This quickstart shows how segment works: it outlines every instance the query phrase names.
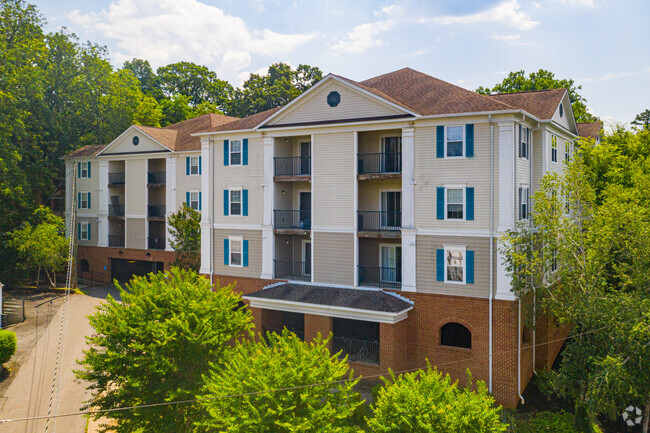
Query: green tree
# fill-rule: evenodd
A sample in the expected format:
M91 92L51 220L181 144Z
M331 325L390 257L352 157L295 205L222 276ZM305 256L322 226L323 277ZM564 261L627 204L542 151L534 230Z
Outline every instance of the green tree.
M174 249L176 258L174 264L176 266L193 270L198 271L200 267L200 245L201 239L200 224L201 214L184 203L182 207L176 213L168 216L168 231L170 235L170 245Z
M637 115L633 121L632 120L632 125L637 128L640 129L650 129L650 109L649 111L648 109L643 112Z
M306 65L299 65L295 71L287 63L276 63L270 66L266 75L251 74L248 80L244 82L243 87L235 90L233 98L227 113L234 116L243 117L284 105L288 103L322 79L323 74L319 68Z
M211 368L221 366L234 342L251 334L251 315L248 309L237 309L240 298L230 286L213 288L209 282L195 272L173 268L169 271L132 279L124 291L120 286L121 302L109 297L89 319L95 335L86 338L91 348L84 351L84 357L80 362L82 369L76 372L78 377L89 382L92 396L85 406L106 409L196 398L203 384L203 378ZM111 412L107 415L117 420L116 432L154 431L159 432L193 432L193 424L201 415L197 404L179 404L168 406Z
M524 70L509 73L507 77L500 83L491 88L479 87L476 92L486 95L502 93L511 93L563 88L567 89L569 94L575 118L577 122L590 122L599 120L598 118L587 111L586 99L580 95L578 91L583 87L581 85L576 86L573 79L558 79L552 72L542 69L538 71L530 73L527 77Z
M180 122L191 118L193 109L190 104L189 99L186 95L178 94L171 98L162 100L160 106L161 104L162 113L161 126L166 126Z
M372 405L374 416L367 419L370 431L378 433L397 433L401 432L426 433L430 432L449 433L473 432L480 433L505 432L507 425L500 422L500 408L495 407L493 397L489 395L485 383L477 382L475 391L471 389L471 383L465 388L459 388L456 382L452 383L451 378L428 366L426 370L422 370L397 376L392 375L390 379L384 379L385 386L379 390L376 401Z
M152 97L159 101L164 98L157 75L153 70L148 60L144 60L135 58L130 61L126 61L123 65L123 70L128 70L139 80L141 90L144 94Z
M206 101L221 106L225 106L233 90L231 85L226 81L218 79L216 73L204 66L189 62L179 62L157 68L158 81L160 88L167 97L173 97L179 95L183 95L187 97L190 104L194 106Z
M228 362L210 372L206 379L202 403L208 414L207 420L198 423L200 431L280 433L296 432L343 432L360 431L352 422L352 417L363 403L353 388L358 380L345 379L349 369L347 362L330 353L327 347L328 340L324 340L319 336L307 344L285 329L281 337L269 332L267 342L247 342L237 347ZM232 398L217 398L225 395L239 395ZM270 390L293 388L284 391L266 392Z

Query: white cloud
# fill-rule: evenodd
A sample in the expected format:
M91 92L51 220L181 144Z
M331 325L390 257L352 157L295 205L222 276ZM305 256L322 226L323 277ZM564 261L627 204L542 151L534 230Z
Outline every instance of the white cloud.
M597 82L626 77L632 75L632 74L628 72L624 72L612 73L611 72L595 77L583 77L576 80L578 82L590 83L591 82Z
M226 14L222 9L202 3L197 0L115 0L103 12L83 14L76 10L66 13L69 20L91 32L98 32L107 38L117 40L118 51L112 54L113 60L119 63L134 57L148 59L154 67L182 60L200 63L215 69L220 77L230 80L235 84L241 84L239 73L250 64L253 55L279 56L286 55L297 47L315 38L317 34L284 34L265 29L260 30L250 29L240 17Z
M373 47L383 45L383 41L377 36L391 29L397 24L402 11L400 7L396 5L392 5L383 8L375 14L385 17L377 21L361 24L356 26L346 34L344 38L338 40L329 47L334 54L359 54Z
M489 36L493 39L498 41L503 42L511 46L516 46L514 45L523 46L527 46L531 44L521 40L522 36L517 34L509 35L497 34Z
M540 23L532 19L528 13L520 11L520 6L517 0L506 0L501 3L488 10L468 15L450 16L446 16L420 19L419 22L424 23L432 23L444 25L470 24L491 23L496 23L515 28L519 30L528 30L533 28Z
M562 5L574 7L584 7L592 9L596 6L594 2L594 0L553 0L553 1L561 3Z

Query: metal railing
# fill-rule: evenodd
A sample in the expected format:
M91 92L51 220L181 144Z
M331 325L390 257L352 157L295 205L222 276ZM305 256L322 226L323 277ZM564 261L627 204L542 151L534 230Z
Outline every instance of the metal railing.
M164 250L165 248L165 239L163 238L155 238L149 237L148 240L148 249Z
M311 175L311 157L295 156L297 157L274 157L274 176L286 176Z
M371 174L394 173L400 173L402 170L402 157L401 152L389 152L385 153L380 153L358 154L358 174Z
M123 205L108 205L108 216L111 217L124 217L125 215L125 206Z
M162 217L164 218L166 214L166 206L164 205L148 205L148 217Z
M111 185L124 185L125 183L125 173L123 172L118 172L116 173L109 173L108 176L108 184Z
M166 183L166 172L162 171L163 172L148 172L148 185L161 185Z
M358 211L358 231L399 231L401 228L401 211Z
M277 328L273 328L263 327L263 332L265 336L268 333L274 333L278 335L281 335L284 329L287 329L294 334L301 340L304 341L305 335L304 331L299 331L286 328L281 329Z
M399 289L401 288L401 268L379 267L371 267L359 266L358 271L359 285L377 287Z
M359 340L355 339L337 336L332 336L332 353L336 353L341 352L341 357L348 356L348 361L369 363L372 364L379 364L380 345L378 341Z
M311 281L311 262L301 261L292 261L274 260L274 274L276 279L298 280L305 281Z
M307 210L274 210L274 229L294 229L311 230L311 211Z
M121 235L108 235L108 243L109 247L124 247L125 245L125 237Z

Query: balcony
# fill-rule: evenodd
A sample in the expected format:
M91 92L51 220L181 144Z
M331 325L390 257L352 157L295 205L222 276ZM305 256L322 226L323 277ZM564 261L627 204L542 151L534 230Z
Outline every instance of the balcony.
M149 237L148 240L148 249L160 250L164 250L165 248L165 239L163 238L155 238Z
M115 173L109 173L108 176L108 185L111 186L124 186L125 184L125 173L123 172L117 172Z
M125 237L121 235L108 235L108 246L111 247L122 247L122 249L125 245Z
M332 353L336 353L341 352L340 357L348 356L347 360L350 362L360 362L379 365L379 358L380 350L378 341L362 340L344 337L333 336L331 340L332 344Z
M166 206L164 205L148 205L148 212L147 214L149 218L160 218L164 220L166 215Z
M160 172L148 172L148 186L160 186L165 185L166 181L166 172L162 171L158 171Z
M307 156L299 156L295 157L274 157L274 172L275 180L286 181L300 181L309 180L311 173L311 158Z
M290 261L274 260L274 274L276 279L296 280L305 281L311 281L311 262L299 261Z
M123 218L125 215L125 206L123 205L108 205L108 217L111 218Z
M397 178L401 178L402 165L401 152L387 152L381 153L358 154L358 179L376 179Z
M283 231L295 233L296 231L301 232L311 231L311 210L274 210L274 229L277 231Z
M401 211L358 211L358 232L367 232L382 233L388 237L396 237L401 236Z
M400 289L401 287L401 268L381 267L366 267L358 266L359 285L366 286L383 288Z

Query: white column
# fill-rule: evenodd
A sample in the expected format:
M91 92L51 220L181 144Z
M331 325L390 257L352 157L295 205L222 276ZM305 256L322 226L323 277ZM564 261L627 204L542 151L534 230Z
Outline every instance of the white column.
M272 223L274 202L274 137L263 137L264 182L263 187L263 212L262 235L262 268L261 279L269 279L273 278L274 248L274 235Z
M70 215L72 210L72 190L73 182L76 182L75 176L73 172L73 166L76 162L66 158L65 165L66 166L65 171L66 175L65 180L65 218L66 236L69 236L71 232L70 221Z
M414 221L415 186L414 165L414 128L410 127L402 129L402 190L401 194L402 198L402 213L401 217L402 227L401 233L402 237L402 291L416 291L416 231Z
M165 233L167 238L165 250L169 251L173 251L171 245L172 235L169 233L168 228L167 221L170 216L175 213L177 209L176 200L177 193L176 190L176 163L177 159L175 155L171 155L166 158L166 187L165 208L166 212L165 219ZM208 198L206 195L206 202Z
M202 162L201 189L201 194L204 201L201 214L201 262L200 273L205 274L212 274L214 261L212 243L213 228L212 224L214 208L214 195L212 189L214 170L214 162L212 159L213 150L210 144L209 137L201 137L201 158ZM173 170L175 171L175 161ZM175 196L173 200L175 206Z
M98 214L98 246L103 247L108 247L108 203L110 192L108 185L108 161L104 160L98 160L99 167L98 180L99 205Z
M353 200L354 204L353 208L354 234L354 259L353 264L354 268L353 275L354 277L353 282L353 286L357 288L359 279L358 275L359 259L359 249L358 226L358 175L357 177L358 169L358 144L359 134L356 130L354 133L354 149L353 180L354 184L353 193Z
M514 122L500 122L498 125L498 149L499 157L498 162L499 166L498 175L498 198L499 204L497 220L497 229L499 234L515 228L515 174L514 167L515 161ZM515 300L516 296L511 292L511 280L508 274L505 266L504 255L499 251L497 251L497 281L495 298L505 300Z

